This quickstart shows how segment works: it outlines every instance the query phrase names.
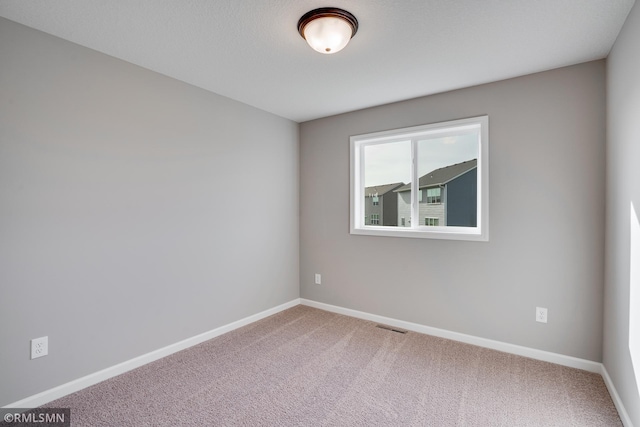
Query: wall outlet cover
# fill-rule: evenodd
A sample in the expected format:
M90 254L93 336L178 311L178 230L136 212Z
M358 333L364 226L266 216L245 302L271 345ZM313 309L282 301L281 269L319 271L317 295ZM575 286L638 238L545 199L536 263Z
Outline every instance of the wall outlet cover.
M48 336L37 338L31 340L31 359L42 357L48 355Z
M537 307L536 308L536 321L542 323L547 323L547 308Z

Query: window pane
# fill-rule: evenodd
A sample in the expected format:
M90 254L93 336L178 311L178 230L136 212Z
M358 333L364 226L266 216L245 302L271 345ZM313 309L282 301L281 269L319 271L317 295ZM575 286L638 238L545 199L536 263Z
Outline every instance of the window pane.
M363 199L364 215L370 218L364 225L379 226L406 227L410 226L411 210L411 190L410 185L404 185L410 181L411 171L411 140L368 145L363 148L364 184ZM405 220L403 225L400 220L403 216Z
M424 223L425 226L439 226L439 219L437 218L425 218Z
M477 227L477 182L478 132L467 132L459 135L453 134L445 137L423 138L418 141L418 151L417 158L419 188L426 191L426 197L419 205L419 223L428 226Z

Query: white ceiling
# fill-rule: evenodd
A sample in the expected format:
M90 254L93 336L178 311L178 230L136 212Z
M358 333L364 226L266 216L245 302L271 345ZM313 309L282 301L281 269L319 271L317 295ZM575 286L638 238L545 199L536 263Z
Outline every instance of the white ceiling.
M0 0L0 15L9 19L298 122L382 104L518 76L606 57L610 50L635 0L337 0L333 1L303 0ZM333 55L322 55L309 48L297 32L297 20L308 10L327 6L348 9L359 21L359 31L345 50Z

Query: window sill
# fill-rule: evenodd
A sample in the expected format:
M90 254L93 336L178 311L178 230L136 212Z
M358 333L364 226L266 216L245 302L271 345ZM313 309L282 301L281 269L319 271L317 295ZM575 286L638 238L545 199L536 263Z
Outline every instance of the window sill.
M482 233L479 228L459 227L444 227L426 226L415 229L411 228L401 227L369 226L365 226L360 228L352 228L349 234L387 237L420 238L446 240L475 241L488 241L488 232Z

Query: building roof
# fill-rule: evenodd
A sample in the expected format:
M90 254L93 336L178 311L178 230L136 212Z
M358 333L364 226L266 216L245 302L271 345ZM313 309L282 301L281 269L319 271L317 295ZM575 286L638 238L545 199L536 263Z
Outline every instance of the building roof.
M365 197L371 197L376 195L378 196L382 196L387 193L405 184L402 181L397 183L387 184L383 185L367 187L365 189Z
M473 159L471 160L444 167L434 170L424 175L419 178L419 189L444 185L461 175L477 167L477 159ZM402 192L411 190L411 183L409 183L395 190L397 192Z

